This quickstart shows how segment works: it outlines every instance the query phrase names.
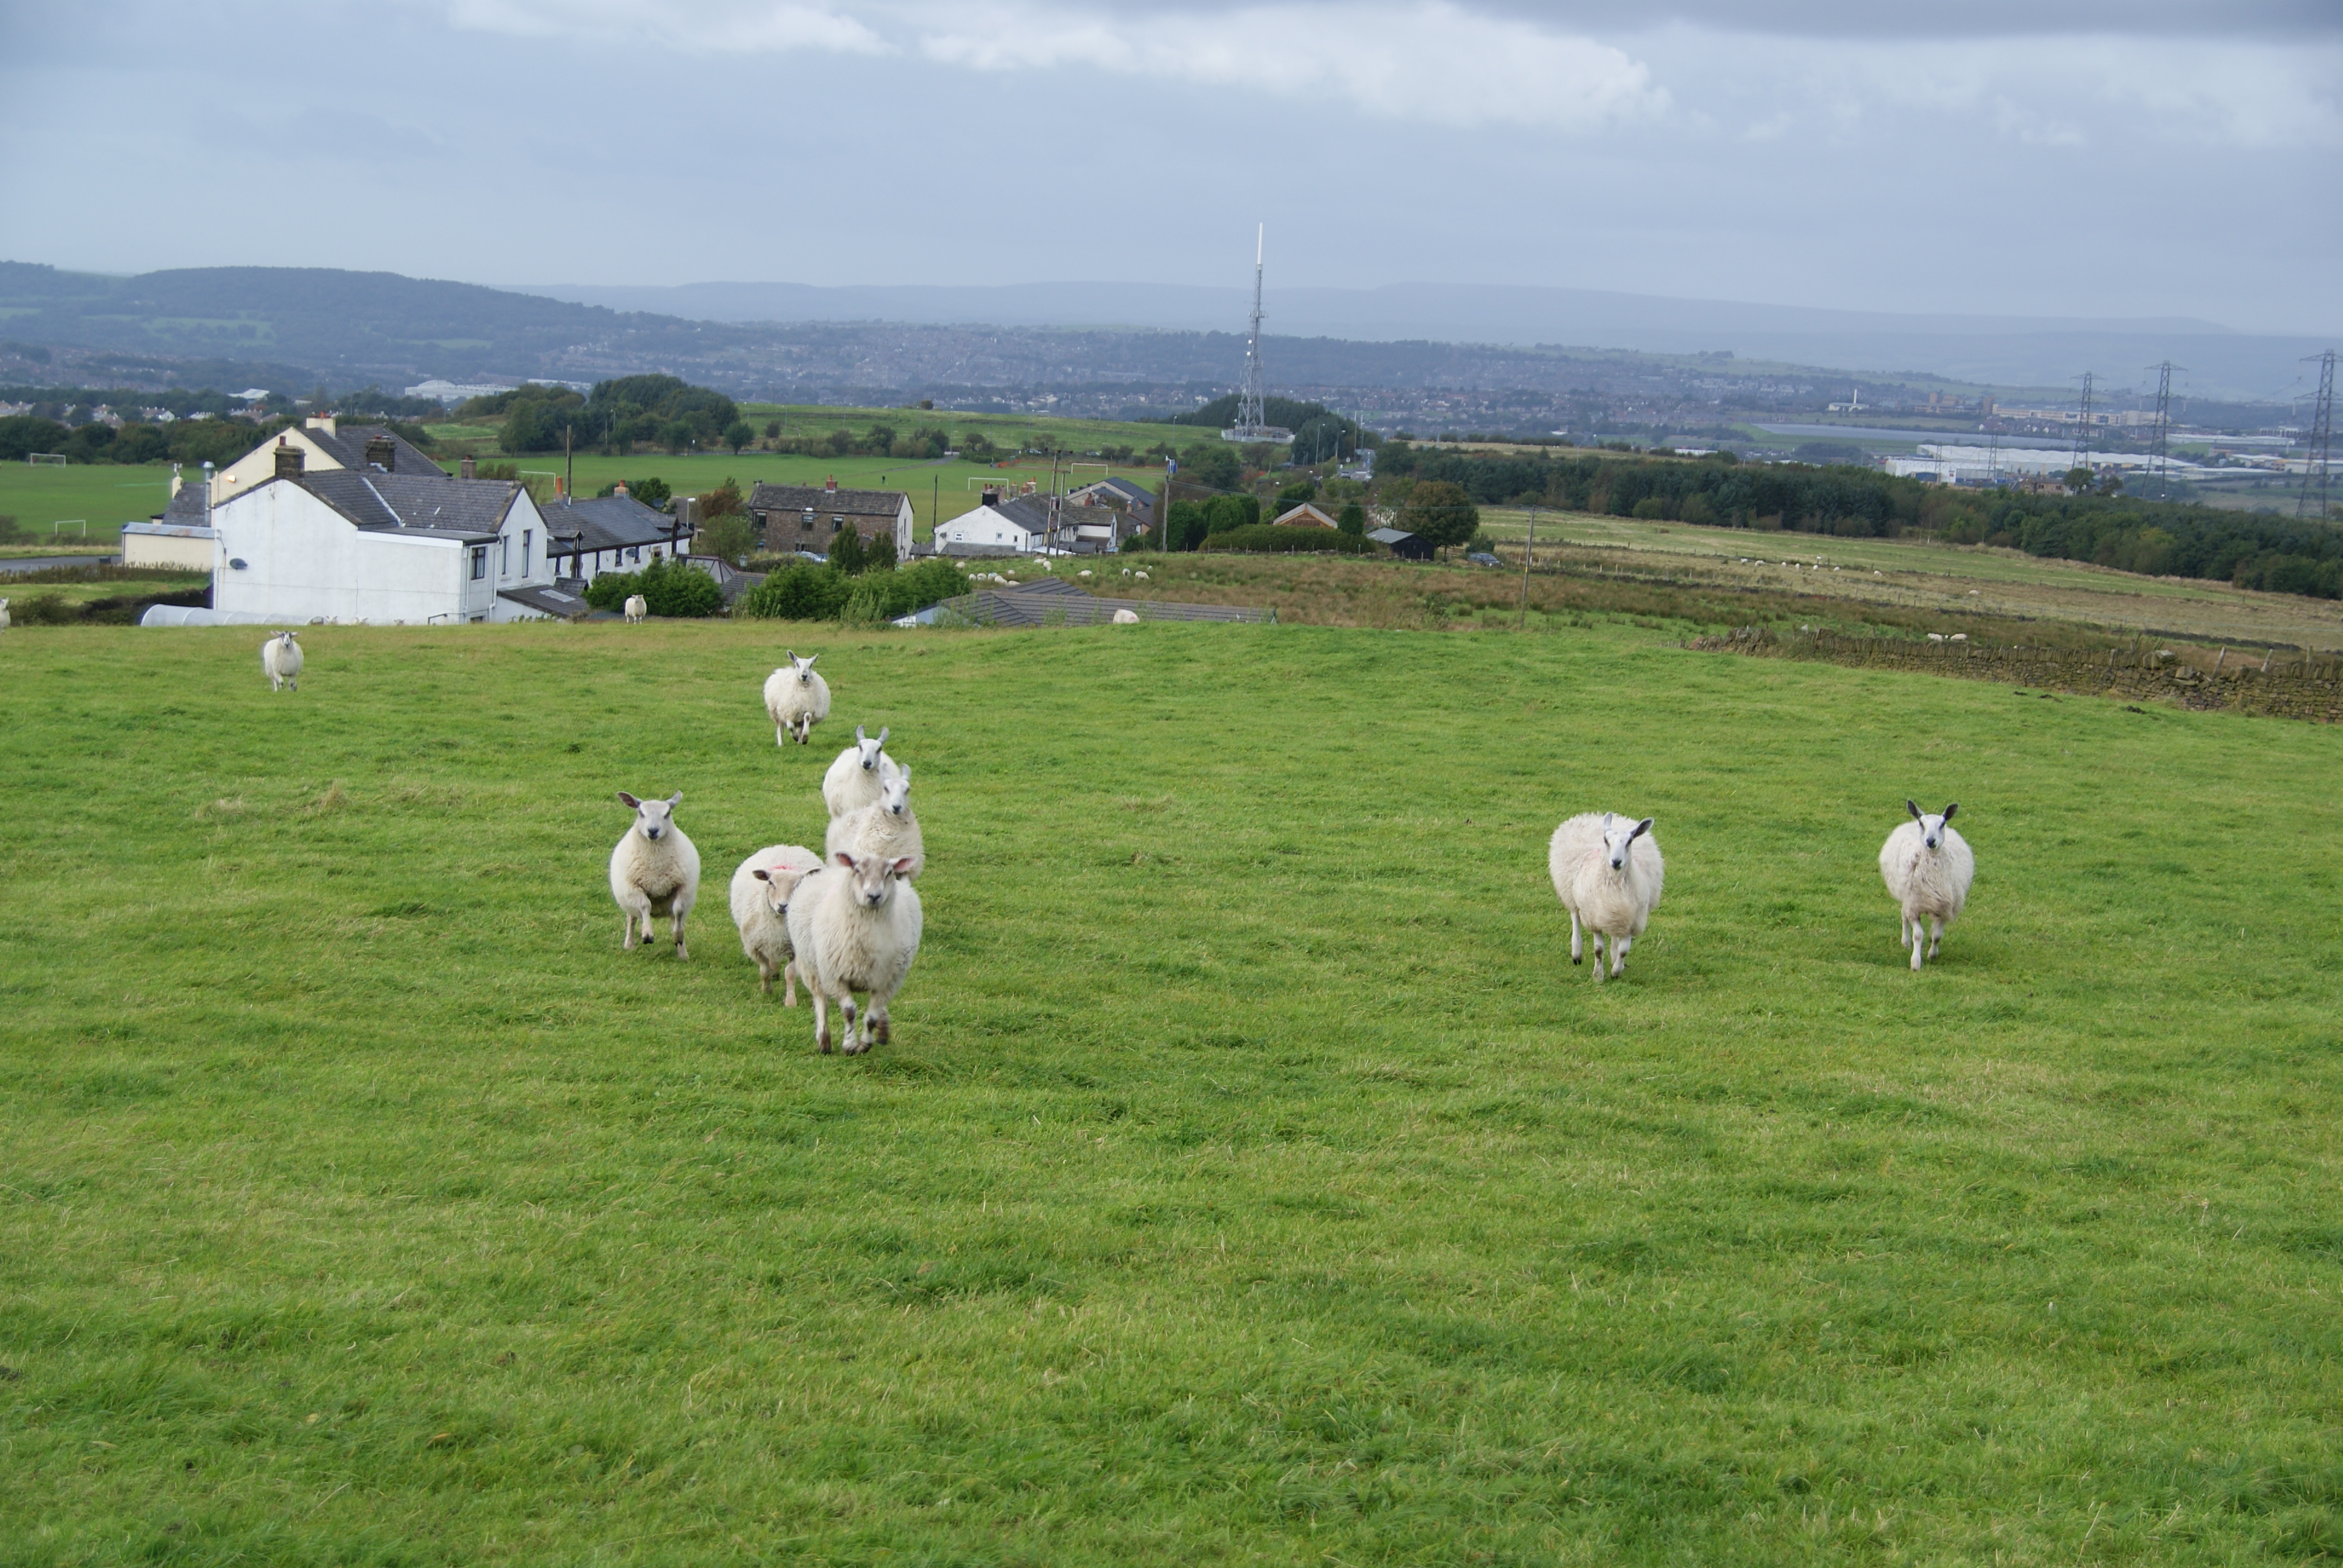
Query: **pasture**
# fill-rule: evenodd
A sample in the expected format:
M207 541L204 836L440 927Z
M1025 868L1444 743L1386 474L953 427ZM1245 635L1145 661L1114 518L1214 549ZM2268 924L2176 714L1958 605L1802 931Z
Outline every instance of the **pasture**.
M2252 1563L2343 1554L2343 1230L2336 1211L2343 1019L2334 729L2016 694L1987 684L1695 654L1608 621L1529 638L1280 626L871 634L767 623L310 629L301 692L266 691L254 628L8 632L0 769L18 809L0 876L14 911L0 949L0 1563ZM723 912L730 868L759 844L820 841L819 776L858 722L890 724L928 838L927 938L886 1045L858 1060L814 1055L809 1011L760 997ZM1555 821L1587 807L1655 815L1668 893L1618 984L1572 968L1544 852ZM622 951L603 866L628 818L614 790L670 791L707 866L689 960ZM1906 971L1873 859L1907 797L1957 800L1980 869L1968 913L1924 974ZM785 644L820 654L838 707L810 749L775 750L757 691Z
M17 554L76 553L85 543L83 528L75 526L57 533L54 526L60 519L84 519L86 523L86 544L91 550L110 552L118 547L118 529L126 521L144 521L163 510L169 499L169 464L38 466L0 463L0 514L13 515L31 542L25 547L0 547Z

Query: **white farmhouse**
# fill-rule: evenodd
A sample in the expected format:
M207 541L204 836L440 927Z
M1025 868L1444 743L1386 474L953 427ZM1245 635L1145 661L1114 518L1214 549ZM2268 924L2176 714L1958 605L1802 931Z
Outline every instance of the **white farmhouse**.
M337 467L314 473L306 469L307 448L283 439L273 449L276 472L215 503L210 513L216 548L212 607L224 619L258 617L290 622L449 624L583 615L584 600L556 587L546 524L525 487L514 482L449 477L431 464L427 474Z
M445 477L445 471L426 454L384 426L341 426L334 415L311 416L302 427L283 431L273 442L264 441L213 475L210 499L215 506L277 476L277 452L289 447L302 451L305 471L369 470Z
M661 555L672 557L679 553L678 519L634 499L621 482L611 496L589 498L558 496L541 510L548 530L548 546L559 581L582 585L607 571L636 572Z
M945 555L1106 553L1116 550L1135 524L1126 513L1036 496L1005 499L988 488L977 508L938 526L933 536L934 552Z

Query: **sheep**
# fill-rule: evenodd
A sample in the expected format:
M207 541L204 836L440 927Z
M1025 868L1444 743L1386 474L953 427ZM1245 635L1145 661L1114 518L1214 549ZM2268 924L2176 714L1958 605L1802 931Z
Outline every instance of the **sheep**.
M1111 620L1113 624L1126 624L1132 625L1139 624L1141 618L1135 610L1126 608L1119 608L1112 614Z
M696 900L700 865L695 846L672 820L672 812L682 798L679 792L664 800L642 800L621 790L617 797L636 812L636 819L611 853L608 879L614 899L626 915L623 948L631 952L638 944L638 921L643 945L655 943L651 922L656 917L669 916L678 960L689 960L685 931L686 919Z
M1094 573L1091 570L1086 568L1078 571L1077 576L1083 578L1088 578L1092 577Z
M272 692L288 688L297 691L297 678L303 666L303 655L297 639L297 633L287 629L264 641L261 652L263 672L271 682Z
M858 858L841 849L798 884L789 900L786 928L799 969L812 996L819 1050L832 1051L827 1002L835 997L844 1014L846 1054L859 1054L890 1039L888 1003L900 990L918 952L922 913L917 891L904 877L910 861L871 855ZM867 1005L858 1037L853 992L866 992Z
M8 629L10 623L7 608L10 600L5 598L0 598L0 632Z
M759 970L761 993L770 996L776 971L784 977L784 1006L795 1007L798 973L785 923L789 900L801 879L822 866L821 857L801 846L776 845L759 849L742 861L730 880L729 905L745 952Z
M1596 983L1604 980L1604 938L1609 937L1612 978L1621 977L1631 942L1644 933L1651 910L1660 903L1664 886L1664 861L1652 833L1653 819L1645 818L1630 825L1613 813L1580 813L1560 824L1550 840L1549 869L1560 900L1572 918L1571 953L1574 965L1582 961L1582 924L1594 937Z
M764 684L763 696L766 709L776 727L776 745L785 747L792 735L801 746L809 744L811 727L826 719L830 710L830 695L825 680L811 668L820 655L800 658L785 649L791 665L776 668Z
M648 611L647 601L641 594L631 594L625 599L623 608L624 618L629 623L638 623L646 620Z
M1133 575L1136 580L1149 580L1150 574L1145 569L1135 569Z
M915 880L924 868L923 839L918 819L910 804L910 769L882 757L880 769L880 794L876 803L831 819L826 831L824 857L844 850L857 856L875 855L910 862L907 876Z
M1974 877L1974 856L1962 836L1948 826L1958 803L1949 803L1940 815L1925 815L1913 800L1906 802L1912 819L1891 831L1879 854L1879 867L1887 890L1899 902L1899 947L1909 946L1911 970L1922 970L1921 923L1925 918L1931 929L1926 957L1937 957L1944 930L1953 924L1964 908Z
M877 739L868 739L861 725L855 731L856 744L844 749L827 770L821 789L830 818L839 818L878 801L881 789L879 769L890 730L883 727Z

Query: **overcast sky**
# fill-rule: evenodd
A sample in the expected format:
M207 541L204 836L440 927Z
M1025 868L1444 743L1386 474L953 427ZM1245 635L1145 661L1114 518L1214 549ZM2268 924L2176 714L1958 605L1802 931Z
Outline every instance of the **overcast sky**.
M213 264L327 265L493 283L1243 281L1257 220L1269 222L1271 282L1343 286L1409 281L1520 283L1886 310L2206 317L2251 330L2343 329L2343 4L2004 1L1922 6L1872 3L1615 5L1462 0L1244 4L1182 0L315 0L299 6L118 0L104 8L0 5L0 257L116 272Z

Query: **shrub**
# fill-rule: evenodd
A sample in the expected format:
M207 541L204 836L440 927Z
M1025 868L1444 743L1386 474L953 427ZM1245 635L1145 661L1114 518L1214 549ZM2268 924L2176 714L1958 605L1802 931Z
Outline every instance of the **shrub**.
M1257 524L1212 535L1202 542L1202 549L1216 552L1231 551L1266 553L1338 553L1357 555L1371 553L1372 548L1362 536L1322 528L1282 527L1272 524Z
M736 602L735 616L752 618L782 618L800 620L824 620L835 618L843 608L851 588L846 578L830 566L801 559L773 573Z
M723 613L723 593L712 577L696 568L657 559L638 573L603 573L588 585L588 602L597 608L609 609L620 608L628 595L641 593L649 614L672 618L709 618Z
M1353 536L1363 536L1366 530L1366 518L1363 507L1354 500L1344 504L1338 517L1338 527L1342 533Z

